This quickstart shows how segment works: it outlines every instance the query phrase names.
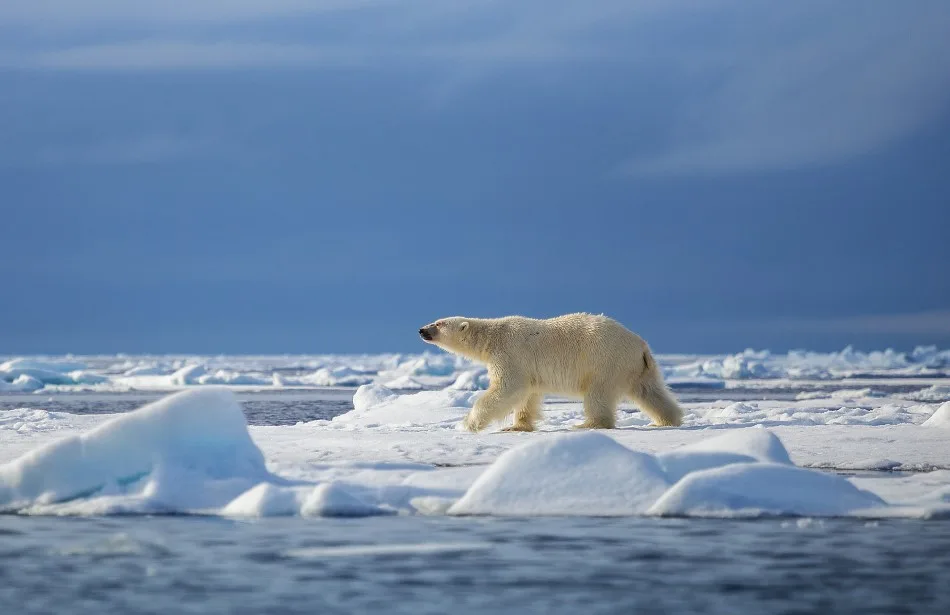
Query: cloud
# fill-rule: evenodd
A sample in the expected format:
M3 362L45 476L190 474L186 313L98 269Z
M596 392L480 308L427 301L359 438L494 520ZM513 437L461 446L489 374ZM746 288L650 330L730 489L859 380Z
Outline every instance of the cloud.
M0 4L0 23L23 27L0 53L0 67L18 70L104 71L153 71L338 68L397 72L421 66L431 70L435 83L422 86L441 110L465 93L513 70L559 69L558 87L569 88L592 72L635 85L642 97L665 96L660 117L651 117L649 144L630 143L631 157L616 164L623 175L641 178L724 175L828 166L877 152L919 131L950 109L950 13L945 0L919 0L909 5L886 0L803 0L783 3L736 0L595 0L575 3L412 0L323 1L181 0L147 3L118 0L16 0ZM56 36L29 34L53 27L60 29ZM556 91L545 94L556 104Z
M624 171L637 176L717 175L766 170L785 170L819 166L844 161L870 153L914 133L949 108L950 94L950 11L945 3L927 1L908 6L868 1L855 8L846 2L835 4L842 8L832 13L809 1L781 9L773 4L775 19L754 19L752 15L733 15L759 25L761 30L708 47L708 58L687 58L698 80L716 80L716 84L682 99L674 112L664 148L625 162Z

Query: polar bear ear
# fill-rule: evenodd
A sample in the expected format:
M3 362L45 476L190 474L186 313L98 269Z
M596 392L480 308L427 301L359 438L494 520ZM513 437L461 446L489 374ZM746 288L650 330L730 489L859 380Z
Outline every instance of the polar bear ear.
M469 322L467 321L463 321L459 326L459 331L464 331L468 328L469 324Z

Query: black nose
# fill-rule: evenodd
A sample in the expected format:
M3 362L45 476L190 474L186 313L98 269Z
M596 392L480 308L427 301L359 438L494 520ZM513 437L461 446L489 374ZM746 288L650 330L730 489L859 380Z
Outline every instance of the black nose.
M419 330L419 333L422 338L427 341L431 341L432 340L432 336L430 332L424 327Z

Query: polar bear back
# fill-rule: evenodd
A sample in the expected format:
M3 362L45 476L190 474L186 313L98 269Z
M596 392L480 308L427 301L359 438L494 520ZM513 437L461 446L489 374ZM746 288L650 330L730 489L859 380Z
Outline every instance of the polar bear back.
M643 339L607 316L578 313L547 319L535 319L518 316L484 320L474 326L487 326L487 334L491 337L489 367L498 377L525 377L533 387L549 392L571 394L585 391L598 382L633 382L646 367L648 348Z

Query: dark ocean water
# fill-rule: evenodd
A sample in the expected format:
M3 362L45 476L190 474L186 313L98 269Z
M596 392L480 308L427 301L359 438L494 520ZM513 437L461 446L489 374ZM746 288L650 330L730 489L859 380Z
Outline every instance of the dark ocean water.
M353 409L353 389L323 389L318 391L241 392L237 394L249 425L293 425L297 423L323 419L329 419ZM19 408L35 408L49 411L76 414L107 414L128 412L163 397L166 393L144 392L126 393L76 393L45 395L41 394L0 394L0 410Z
M924 613L950 613L950 522L824 520L723 520L550 518L525 520L400 517L343 520L278 518L252 522L196 517L37 518L0 516L0 613L481 613Z

